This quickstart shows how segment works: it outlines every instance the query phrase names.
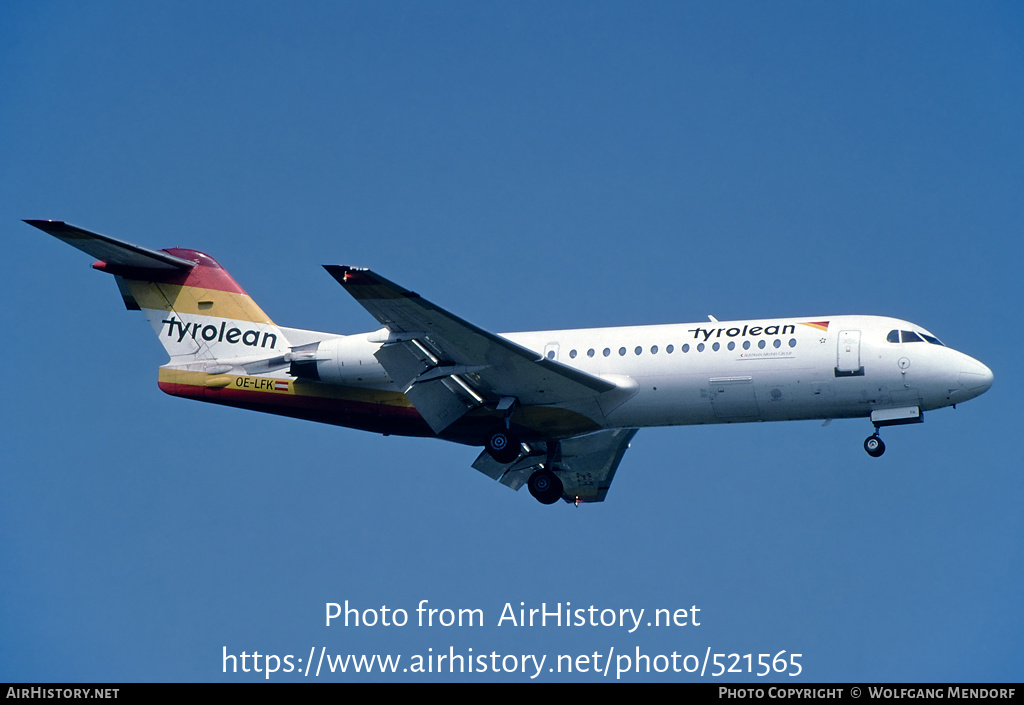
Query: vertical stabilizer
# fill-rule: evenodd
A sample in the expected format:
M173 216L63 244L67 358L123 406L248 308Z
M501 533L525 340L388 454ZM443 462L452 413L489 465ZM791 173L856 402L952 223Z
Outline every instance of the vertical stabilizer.
M282 332L212 256L186 249L151 250L57 221L30 220L26 222L99 259L92 267L114 275L127 309L142 311L171 358L172 365L237 358L259 358L279 355L288 351L288 342Z

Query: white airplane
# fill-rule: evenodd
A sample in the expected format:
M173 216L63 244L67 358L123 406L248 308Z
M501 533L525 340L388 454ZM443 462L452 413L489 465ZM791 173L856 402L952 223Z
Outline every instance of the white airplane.
M324 267L383 327L369 334L341 335L276 326L211 256L188 249L150 250L58 221L26 220L30 224L100 260L93 267L114 276L128 310L141 310L171 357L159 370L159 388L171 395L381 433L432 437L483 448L472 467L515 490L525 484L540 503L603 501L629 442L640 427L806 419L869 418L875 430L863 446L875 458L884 453L880 427L923 422L923 411L954 405L980 395L992 385L993 374L984 364L941 343L933 334L911 323L888 317L849 315L701 323L491 334L366 269L343 266Z

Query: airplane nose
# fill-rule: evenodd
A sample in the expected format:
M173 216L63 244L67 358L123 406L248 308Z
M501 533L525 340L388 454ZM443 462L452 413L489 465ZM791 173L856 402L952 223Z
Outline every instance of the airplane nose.
M959 381L962 389L970 398L982 394L991 387L993 380L993 373L987 366L972 358L965 356L961 364Z

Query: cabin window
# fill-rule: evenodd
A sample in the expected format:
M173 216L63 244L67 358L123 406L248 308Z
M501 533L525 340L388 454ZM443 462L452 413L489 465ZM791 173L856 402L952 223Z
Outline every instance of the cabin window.
M608 357L609 356L611 352L610 348L605 348L603 351L603 355L604 357Z
M776 338L773 342L773 347L778 348L782 347L781 346L781 340Z
M642 352L642 348L641 346L637 346L634 351L637 356L639 356Z
M592 358L595 354L595 350L591 348L592 349L588 349L587 353L588 357Z
M651 354L657 354L658 350L658 346L655 345L651 347Z
M720 348L720 344L717 342L713 344L712 348L714 351L718 351Z
M674 349L674 345L670 344L666 346L666 353L669 354L673 353Z
M730 351L734 350L735 348L735 342L731 341L730 341L727 346Z
M793 348L796 346L797 342L795 338L791 338L789 341L789 347Z
M684 344L681 349L683 353L685 353L689 352L690 347L688 344Z
M749 340L745 340L743 343L743 349L745 350L749 350L751 344Z
M766 343L763 339L758 341L758 348L760 349L764 349L766 345Z
M699 343L697 347L697 351L699 352L703 352L705 348L705 347L704 343Z

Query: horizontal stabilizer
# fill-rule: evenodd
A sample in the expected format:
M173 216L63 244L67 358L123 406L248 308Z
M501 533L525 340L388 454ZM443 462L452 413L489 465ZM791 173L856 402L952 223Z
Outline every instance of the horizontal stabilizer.
M25 222L102 261L109 265L137 268L164 270L187 270L196 266L194 262L177 257L166 252L149 249L96 233L60 221L42 220L25 220Z

